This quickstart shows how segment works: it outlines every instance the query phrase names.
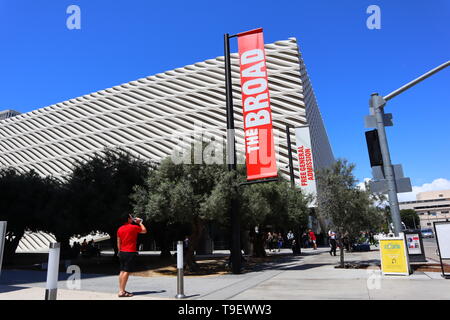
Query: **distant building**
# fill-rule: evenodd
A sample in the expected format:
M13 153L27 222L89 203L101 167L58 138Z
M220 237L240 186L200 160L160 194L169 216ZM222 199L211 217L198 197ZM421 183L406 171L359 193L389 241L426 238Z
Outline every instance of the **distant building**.
M437 191L421 192L416 195L416 201L400 202L400 209L413 209L419 215L420 221L420 228L423 229L432 228L435 221L445 221L450 218L450 190L443 190L441 191Z
M20 112L13 110L3 110L5 111L0 111L0 120L4 120L15 116L20 114Z

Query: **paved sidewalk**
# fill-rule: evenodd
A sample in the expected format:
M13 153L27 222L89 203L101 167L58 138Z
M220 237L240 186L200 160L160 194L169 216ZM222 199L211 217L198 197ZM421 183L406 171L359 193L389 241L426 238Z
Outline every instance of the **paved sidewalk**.
M260 300L351 299L450 299L450 280L444 280L437 272L417 272L409 276L382 276L379 267L374 266L379 262L379 251L345 253L345 262L355 262L359 261L374 264L370 269L337 269L333 267L339 262L339 257L330 256L327 248L319 248L319 250L305 249L301 256L287 255L288 250L284 250L284 257L277 263L269 263L260 265L257 271L241 275L195 276L185 277L185 293L188 300L244 300L248 299ZM22 300L27 299L43 300L45 293L45 282L46 272L15 270L3 270L0 279L0 299ZM58 300L118 300L117 294L118 276L83 274L81 280L81 290L67 290L67 274L61 273L59 279ZM176 277L171 276L145 277L131 276L126 289L136 295L131 298L119 298L123 300L154 299L173 299L176 294Z

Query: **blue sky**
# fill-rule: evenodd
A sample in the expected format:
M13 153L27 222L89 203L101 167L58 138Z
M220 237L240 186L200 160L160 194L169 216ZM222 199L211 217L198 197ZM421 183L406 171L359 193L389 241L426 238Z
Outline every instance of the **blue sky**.
M25 112L92 92L213 57L223 55L223 33L232 34L260 27L264 28L265 43L293 37L297 37L318 100L335 156L346 158L357 165L355 173L360 180L372 176L364 136L364 116L368 114L368 100L372 91L385 95L427 71L450 59L450 0L369 0L224 1L76 0L0 0L0 109L10 108ZM450 106L450 67L390 101L385 111L394 114L394 127L387 128L393 163L402 163L406 177L411 177L413 185L420 186L439 178L450 180L450 136L449 132ZM378 5L381 9L381 30L369 30L366 26L367 15L366 10L369 5ZM67 7L74 4L81 8L81 30L70 30L66 27ZM233 42L233 52L237 49Z

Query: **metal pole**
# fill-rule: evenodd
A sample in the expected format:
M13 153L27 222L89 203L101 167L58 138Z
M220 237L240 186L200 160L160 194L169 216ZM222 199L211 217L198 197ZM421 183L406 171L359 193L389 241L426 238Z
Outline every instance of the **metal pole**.
M434 74L449 66L450 66L450 61L448 61L433 69L419 77L405 85L382 98L386 101L388 101L398 95L405 91L413 86L429 77Z
M57 286L59 269L60 255L60 243L51 243L49 250L49 256L47 270L47 280L46 285L45 300L57 300Z
M2 264L3 256L5 240L6 238L7 222L5 221L0 221L0 274L1 276Z
M292 152L290 136L290 128L287 124L286 126L287 144L289 160L290 179L291 183L291 187L294 188L295 186L295 181L293 163Z
M382 155L385 178L387 180L389 201L394 228L395 235L398 236L402 229L401 222L400 212L397 194L397 190L394 172L391 162L385 129L384 122L384 109L386 102L427 78L447 67L450 66L450 61L448 61L433 69L405 85L387 95L382 97L375 93L371 95L370 106L374 112L376 120L377 128L379 139L380 147Z
M177 293L176 298L179 299L185 298L184 291L184 273L183 252L183 241L178 241L177 246Z
M229 171L236 170L236 160L234 124L233 98L232 89L231 64L229 38L229 34L224 34L224 48L225 70L226 101L227 132L227 159L228 167Z
M228 171L236 171L236 154L235 145L234 122L233 100L232 91L231 64L229 38L230 38L229 34L224 34L224 51L225 73L226 103L227 129L227 155ZM241 271L240 228L240 218L237 211L237 205L235 199L232 199L230 205L231 239L231 258L232 272L238 275Z
M397 189L394 172L391 162L390 154L384 124L384 112L383 108L385 104L385 100L376 93L371 95L370 103L370 107L373 108L375 114L380 147L382 155L385 179L387 180L388 188L388 193L390 208L390 212L394 227L394 232L397 237L401 231L401 221L400 212L397 194Z

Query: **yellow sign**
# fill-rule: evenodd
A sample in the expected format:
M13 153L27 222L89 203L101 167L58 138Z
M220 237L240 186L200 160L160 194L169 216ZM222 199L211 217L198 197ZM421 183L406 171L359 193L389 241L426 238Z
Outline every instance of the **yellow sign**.
M388 238L386 239L380 239L381 267L383 274L390 274L409 275L409 263L407 255L405 243L404 239L396 238Z

